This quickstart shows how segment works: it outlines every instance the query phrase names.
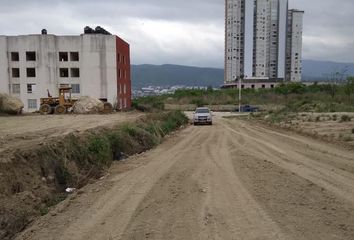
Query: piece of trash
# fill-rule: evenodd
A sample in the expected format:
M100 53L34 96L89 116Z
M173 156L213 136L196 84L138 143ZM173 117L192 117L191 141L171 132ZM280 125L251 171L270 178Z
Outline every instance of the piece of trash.
M66 192L68 193L72 193L77 190L76 189L76 188L66 188Z
M207 189L200 189L198 190L202 193L207 193Z

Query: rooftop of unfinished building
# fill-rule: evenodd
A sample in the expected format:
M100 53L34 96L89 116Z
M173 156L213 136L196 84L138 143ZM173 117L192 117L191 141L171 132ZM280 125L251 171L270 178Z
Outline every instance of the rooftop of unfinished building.
M298 12L305 13L305 11L304 10L294 9L289 9L289 11Z
M13 37L32 36L50 36L69 37L74 37L86 35L99 35L114 36L118 36L107 31L103 28L99 26L98 26L94 29L90 27L86 26L83 30L83 33L81 33L77 35L70 34L66 35L56 34L52 33L48 33L47 29L42 29L40 32L36 33L25 34L11 35L0 35L2 37Z
M13 35L0 35L0 37L4 38L9 37L15 37L13 38L20 37L37 37L41 36L43 37L47 36L54 37L66 37L70 38L71 37L92 36L101 36L114 37L118 38L122 41L129 45L128 42L127 42L119 36L111 33L107 31L103 28L99 26L98 26L94 29L89 27L85 27L83 33L77 34L79 35L71 35L73 34L67 35L59 35L51 33L47 33L49 32L45 29L42 29L42 31L38 33L25 34Z

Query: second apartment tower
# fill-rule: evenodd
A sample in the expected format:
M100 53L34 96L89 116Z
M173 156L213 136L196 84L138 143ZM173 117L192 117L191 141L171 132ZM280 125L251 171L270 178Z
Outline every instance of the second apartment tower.
M288 0L225 0L225 7L225 85L234 84L240 78L252 80L267 81L275 82L282 81L292 81L297 82L301 81L302 34L303 18L303 11L293 10L288 10Z

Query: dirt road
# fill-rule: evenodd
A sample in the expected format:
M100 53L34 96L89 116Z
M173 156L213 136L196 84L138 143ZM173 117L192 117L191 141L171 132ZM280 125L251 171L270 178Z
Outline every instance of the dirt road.
M89 185L72 196L22 234L16 239L47 240L53 239L78 240L118 239L131 240L151 239L162 240L170 239L271 240L338 240L354 240L354 156L351 152L291 133L271 130L261 126L253 125L244 121L218 118L213 126L189 127L171 138L154 150L132 158L125 162L114 165L106 178L96 183Z

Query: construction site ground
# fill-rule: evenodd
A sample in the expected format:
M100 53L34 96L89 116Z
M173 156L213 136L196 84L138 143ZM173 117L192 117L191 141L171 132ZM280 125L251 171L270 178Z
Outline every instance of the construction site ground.
M275 129L243 120L223 118L215 115L214 126L191 126L171 136L162 144L153 150L114 164L107 175L99 181L91 184L77 191L48 214L37 221L20 235L16 239L39 240L63 239L68 240L126 239L131 240L151 239L160 240L172 239L259 240L354 240L354 153L349 150L283 130Z
M72 114L62 115L46 115L32 114L20 116L0 116L0 154L5 151L22 147L30 147L34 144L40 143L57 136L62 136L74 132L79 132L100 126L110 126L125 122L132 121L144 115L138 112L122 112L118 113L103 115L76 115Z
M289 128L297 132L304 133L315 137L324 139L331 142L341 141L348 145L354 146L354 113L299 113L292 116L290 120L284 121L279 124L282 127ZM341 117L346 116L348 117L347 121L343 121Z

